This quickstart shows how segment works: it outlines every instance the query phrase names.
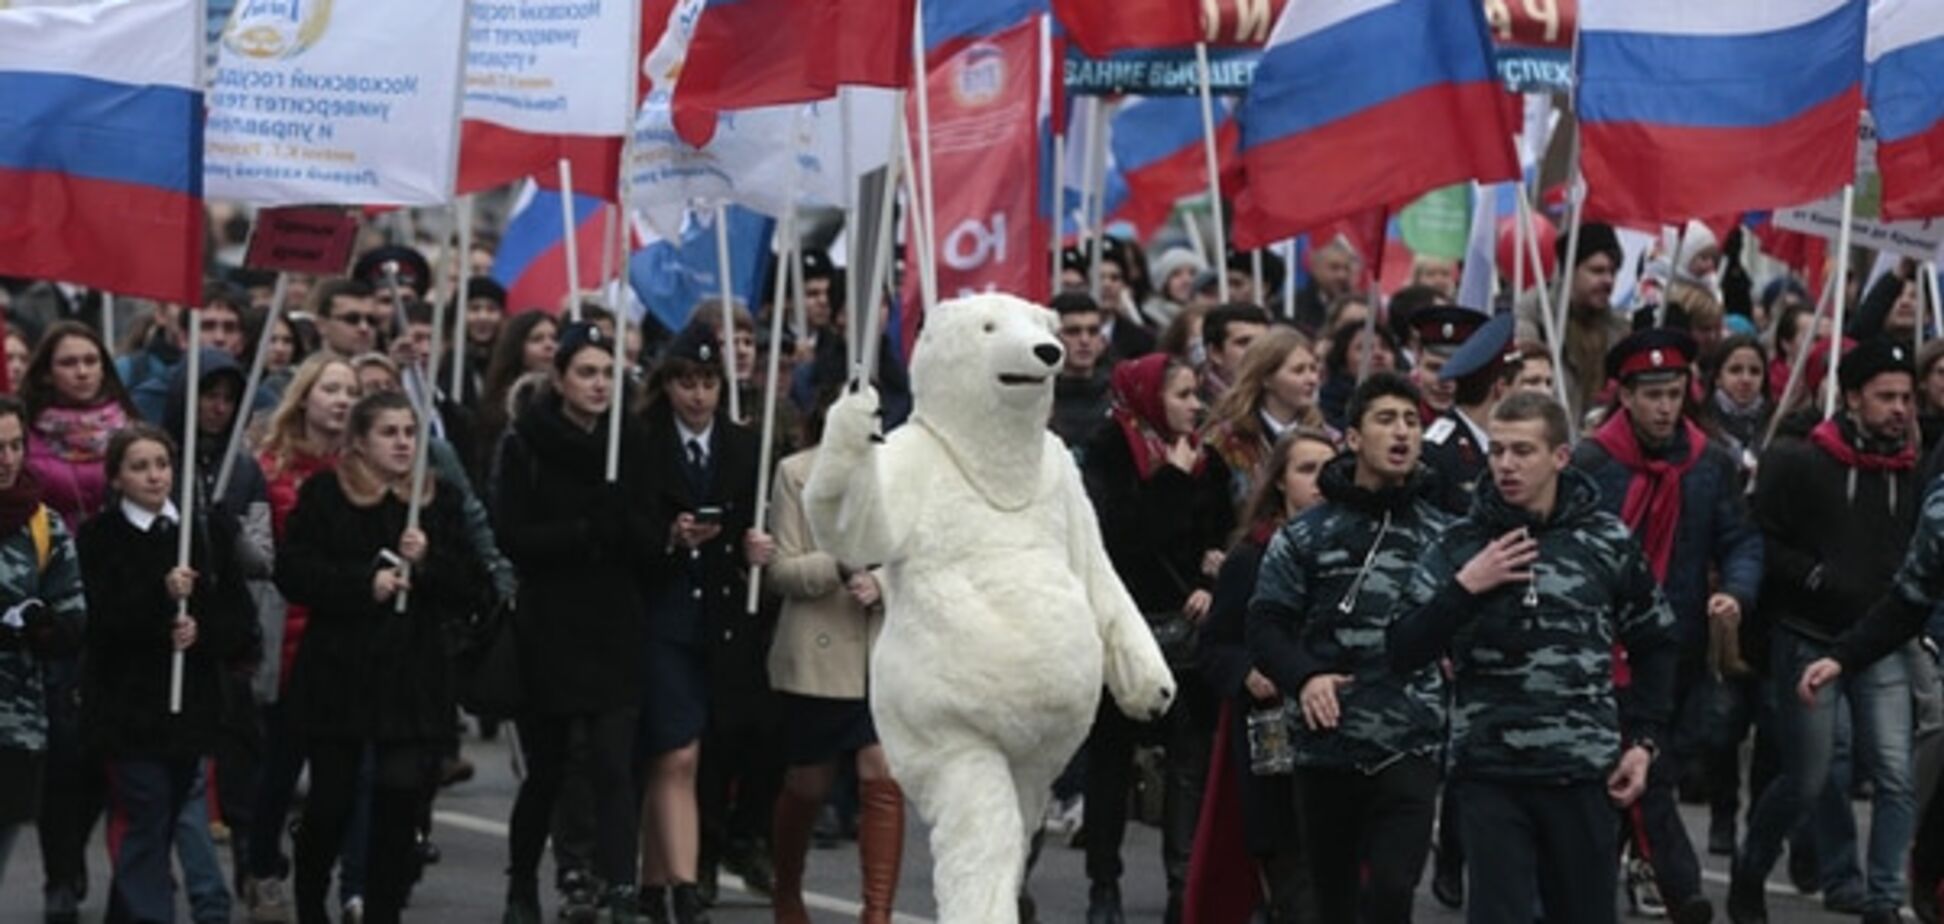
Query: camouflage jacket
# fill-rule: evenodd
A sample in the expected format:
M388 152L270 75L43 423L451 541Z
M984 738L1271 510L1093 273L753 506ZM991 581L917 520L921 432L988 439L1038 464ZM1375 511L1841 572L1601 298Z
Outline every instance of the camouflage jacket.
M1448 651L1454 666L1451 754L1452 776L1559 785L1604 780L1617 762L1623 739L1659 738L1671 711L1676 649L1675 621L1632 534L1619 519L1599 509L1598 489L1584 472L1569 467L1561 475L1554 515L1541 522L1504 501L1491 481L1480 482L1471 512L1426 548L1405 592L1406 614L1389 630L1390 651L1398 671L1414 672ZM1504 585L1480 595L1469 594L1456 580L1456 573L1491 540L1520 527L1529 529L1540 544L1534 582ZM1624 700L1616 695L1613 673L1616 640L1626 651L1633 684Z
M1400 756L1436 753L1444 740L1443 689L1439 672L1428 663L1401 675L1391 670L1385 637L1419 554L1451 521L1431 500L1436 477L1421 467L1404 487L1375 493L1354 484L1355 457L1344 454L1326 465L1318 480L1326 501L1289 523L1274 538L1266 554L1248 615L1247 636L1253 659L1286 697L1296 697L1307 679L1322 672L1352 675L1352 682L1337 692L1342 715L1338 729L1314 731L1298 720L1294 737L1299 765L1376 771Z
M0 540L0 612L35 598L43 604L41 611L27 618L24 631L0 624L0 748L41 751L46 749L50 710L60 704L49 704L44 673L48 657L70 657L79 650L85 619L85 604L76 549L59 515L50 515L45 566L29 525Z
M1944 601L1944 476L1932 482L1921 506L1918 523L1905 556L1886 593L1866 615L1837 639L1829 655L1841 664L1845 672L1859 672L1921 634L1934 609Z

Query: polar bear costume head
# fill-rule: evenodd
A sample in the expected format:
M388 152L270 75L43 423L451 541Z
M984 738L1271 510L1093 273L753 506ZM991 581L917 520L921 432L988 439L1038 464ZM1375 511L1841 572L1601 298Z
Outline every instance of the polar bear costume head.
M1065 352L1055 335L1058 321L1053 311L1007 294L978 294L943 303L928 316L913 353L911 365L912 421L930 431L943 443L969 482L988 502L1001 509L1018 510L1030 503L1038 491L1056 378L1064 366Z

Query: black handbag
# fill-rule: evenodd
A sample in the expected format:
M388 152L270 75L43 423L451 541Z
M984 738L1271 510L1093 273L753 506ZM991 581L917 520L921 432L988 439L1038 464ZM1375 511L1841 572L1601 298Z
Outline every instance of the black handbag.
M1199 663L1200 647L1200 628L1188 619L1180 609L1144 612L1143 616L1168 665L1178 673L1195 669ZM1183 580L1177 570L1164 559L1158 563L1168 576L1180 589L1184 598L1194 591L1193 585Z
M460 673L460 703L468 712L481 717L505 719L515 717L524 705L524 683L519 661L518 634L512 604L503 603L490 609L475 626L468 643L458 658Z

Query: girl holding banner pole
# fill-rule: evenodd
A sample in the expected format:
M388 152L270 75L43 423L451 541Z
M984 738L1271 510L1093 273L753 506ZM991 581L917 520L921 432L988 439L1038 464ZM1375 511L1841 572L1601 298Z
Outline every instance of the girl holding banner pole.
M499 445L495 497L502 549L514 563L519 582L513 623L520 649L519 673L526 700L516 718L526 770L510 819L507 924L537 924L542 919L537 874L578 727L585 741L595 811L594 872L606 889L602 901L618 920L633 920L636 906L635 852L637 832L633 764L647 617L640 576L657 568L664 539L654 528L639 425L624 420L617 482L606 477L616 362L614 343L591 324L568 324L552 363L550 384L520 415ZM591 916L596 909L581 905L562 912Z
M189 529L173 498L176 446L164 431L140 423L115 433L103 464L112 490L108 507L82 529L78 544L88 605L87 640L81 710L89 744L108 761L110 828L122 833L112 849L114 871L109 900L109 920L172 921L175 890L170 869L183 806L201 799L203 761L216 751L225 710L225 670L251 645L251 610L243 575L234 560L235 534L229 520L190 513ZM193 540L191 565L177 562L178 535Z
M364 397L352 410L338 467L306 481L278 552L277 584L292 603L310 607L310 625L294 664L286 708L307 749L312 780L296 849L295 895L298 924L327 924L325 901L331 874L360 793L360 772L370 754L371 778L365 920L371 924L396 923L418 868L415 831L421 801L437 771L455 711L444 627L474 610L487 584L484 566L467 539L457 492L442 484L427 484L417 522L412 523L412 478L420 427L410 400L398 393ZM400 614L396 600L409 591L408 609Z

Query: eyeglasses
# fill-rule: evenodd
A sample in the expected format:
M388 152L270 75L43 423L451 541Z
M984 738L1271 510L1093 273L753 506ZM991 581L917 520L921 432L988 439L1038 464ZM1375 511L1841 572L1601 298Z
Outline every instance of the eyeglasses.
M200 330L224 333L234 333L241 331L241 324L235 320L205 320L200 322Z
M384 319L379 315L354 312L343 312L331 315L331 319L351 326L378 328Z

